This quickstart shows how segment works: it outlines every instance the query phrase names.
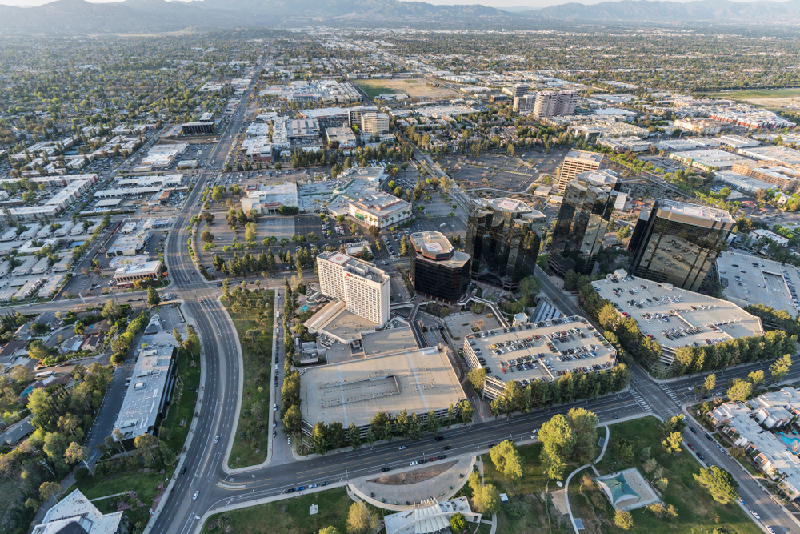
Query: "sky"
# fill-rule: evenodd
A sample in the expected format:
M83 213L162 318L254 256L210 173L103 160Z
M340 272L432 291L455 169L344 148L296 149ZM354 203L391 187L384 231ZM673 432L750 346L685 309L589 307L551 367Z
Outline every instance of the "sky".
M437 5L472 4L479 4L492 7L502 8L519 7L538 8L553 5L557 5L574 1L585 4L594 4L610 0L420 0ZM48 3L53 0L0 0L0 4L5 5L12 5L25 7L36 6ZM93 2L116 1L114 0L88 0ZM691 0L670 0L673 1L693 1ZM731 0L734 1L753 1L751 0ZM788 0L770 0L773 1L790 1Z

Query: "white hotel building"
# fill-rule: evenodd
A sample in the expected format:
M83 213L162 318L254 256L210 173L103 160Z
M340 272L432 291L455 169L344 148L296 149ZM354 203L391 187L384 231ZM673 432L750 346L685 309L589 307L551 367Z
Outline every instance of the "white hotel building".
M390 277L380 270L368 263L338 252L322 252L317 258L320 289L325 296L343 301L347 310L368 320L379 325L386 323L390 317Z

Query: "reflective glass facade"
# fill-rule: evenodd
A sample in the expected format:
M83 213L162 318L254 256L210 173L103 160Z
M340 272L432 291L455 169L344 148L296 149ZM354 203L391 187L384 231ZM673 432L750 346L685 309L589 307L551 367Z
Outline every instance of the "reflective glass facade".
M588 172L580 175L567 184L563 199L553 232L553 238L548 263L551 269L562 276L569 270L587 274L591 273L596 257L602 246L603 238L607 232L613 211L616 198L615 192L619 189L616 176L605 172Z
M412 233L409 238L412 249L410 261L410 277L413 282L415 291L427 296L452 302L458 301L465 292L469 284L470 276L470 256L463 252L455 250L451 243L442 233L435 231L425 231Z
M729 235L735 221L726 211L665 200L658 200L646 219L640 217L631 240L631 249L634 254L631 268L633 275L662 283L668 283L686 290L697 291L711 270Z
M468 218L465 251L472 256L471 277L499 285L506 289L515 289L521 279L534 273L546 220L544 215L520 202L507 199L497 200L477 200Z

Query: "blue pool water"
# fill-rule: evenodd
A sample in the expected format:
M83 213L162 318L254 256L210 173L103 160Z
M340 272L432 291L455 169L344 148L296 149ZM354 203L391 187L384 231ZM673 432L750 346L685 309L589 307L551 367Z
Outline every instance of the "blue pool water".
M309 309L310 308L306 305L305 305L300 308L299 309L300 312L303 313L307 312Z
M32 385L31 385L24 389L20 396L23 397L33 390L34 386Z
M796 451L800 451L800 439L787 436L781 433L779 437L786 445L789 450Z

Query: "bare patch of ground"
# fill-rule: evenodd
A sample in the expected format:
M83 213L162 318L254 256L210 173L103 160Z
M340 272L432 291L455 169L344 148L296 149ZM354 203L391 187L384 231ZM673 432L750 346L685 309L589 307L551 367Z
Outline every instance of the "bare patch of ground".
M385 475L368 481L376 484L395 485L414 484L428 480L440 475L455 465L458 461L452 461L444 463L438 463L431 466L418 469L411 471L399 473L392 475Z

